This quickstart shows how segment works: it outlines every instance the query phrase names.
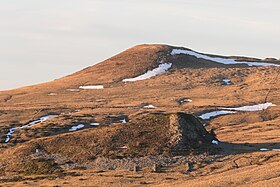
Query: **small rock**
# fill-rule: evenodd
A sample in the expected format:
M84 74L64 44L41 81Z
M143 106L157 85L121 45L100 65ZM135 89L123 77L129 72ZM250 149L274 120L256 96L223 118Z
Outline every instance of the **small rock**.
M135 174L136 173L140 171L140 167L137 165L135 165L133 170Z
M192 163L187 163L187 170L188 172L192 172L194 169L194 164Z
M152 171L155 172L160 172L160 168L162 167L158 166L160 165L154 164L152 168Z

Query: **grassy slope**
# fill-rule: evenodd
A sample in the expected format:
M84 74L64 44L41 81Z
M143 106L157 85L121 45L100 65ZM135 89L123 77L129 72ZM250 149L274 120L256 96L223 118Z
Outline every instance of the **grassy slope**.
M96 155L92 149L97 148L95 140L113 136L121 126L116 125L109 128L91 129L89 123L97 121L104 125L112 122L112 117L127 116L131 120L136 119L139 114L148 113L152 110L141 110L142 106L150 103L158 107L153 112L175 112L182 111L197 114L223 106L238 106L262 103L268 90L273 85L268 101L280 105L279 94L280 82L274 80L280 69L275 67L260 67L256 68L238 67L226 68L220 65L202 61L189 57L177 57L169 60L175 63L178 68L182 68L182 62L187 61L186 69L182 69L164 74L151 79L134 83L124 84L117 81L135 76L157 66L158 60L164 59L166 52L171 50L169 46L140 46L120 54L96 66L89 68L70 76L48 83L0 93L0 131L3 139L8 127L23 125L29 121L37 119L41 116L54 113L60 115L56 118L35 126L29 129L15 133L13 141L7 145L1 144L2 151L6 149L4 158L24 158L24 153L28 154L36 149L34 142L48 142L43 145L55 153L69 151L65 154L71 155L71 159L80 158L79 155L88 155L88 160ZM219 117L211 121L207 128L214 128L219 139L226 142L237 144L237 154L229 157L227 161L199 168L192 182L189 178L185 179L188 184L204 184L238 185L225 176L230 176L249 184L263 184L260 180L255 178L265 179L272 184L275 184L276 177L279 173L276 158L279 152L270 152L264 153L258 151L262 147L279 147L279 109L278 105L266 111L248 113L248 112ZM78 92L70 92L65 89L89 84L104 84L111 87L103 90L82 90ZM238 157L252 157L254 161L252 165L243 165L237 168L231 163ZM65 134L71 126L79 123L85 123L89 129L69 134ZM245 152L237 143L249 143L252 153ZM191 98L193 102L181 105L176 101L181 98ZM228 78L234 83L230 87L222 84L222 78ZM99 146L101 151L103 146L115 141L108 139ZM179 183L185 185L183 176L178 175L180 179ZM48 92L56 92L57 96L48 96ZM204 66L212 68L202 68L196 64L201 62ZM256 162L263 154L265 159L261 162ZM131 136L131 125L126 132ZM162 182L160 178L156 178L157 184ZM118 146L125 140L121 139L121 143L111 145ZM71 142L76 146L68 147ZM30 140L43 137L48 137L43 139ZM164 131L164 128L157 127L157 129ZM24 145L19 142L28 141ZM17 144L13 149L8 148ZM91 144L87 144L90 138ZM85 175L90 179L91 175Z

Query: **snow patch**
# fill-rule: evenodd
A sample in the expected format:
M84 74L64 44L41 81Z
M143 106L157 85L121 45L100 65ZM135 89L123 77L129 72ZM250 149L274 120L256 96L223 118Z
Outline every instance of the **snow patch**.
M118 147L121 149L128 149L128 147L126 146L122 146L124 147Z
M155 109L156 107L152 105L147 105L142 108L146 109Z
M179 102L180 103L192 102L192 100L190 99L180 99Z
M52 96L58 95L55 93L50 93L47 95Z
M205 120L207 120L213 117L219 116L221 115L232 114L237 112L231 111L227 111L223 110L221 111L215 111L203 114L199 116L201 118Z
M213 57L203 54L198 53L190 50L182 49L173 49L171 53L171 55L177 55L184 54L192 56L194 56L197 58L199 58L215 62L228 65L235 64L246 64L249 66L279 66L279 65L271 63L259 62L253 62L241 61L237 61L234 59L223 57Z
M258 111L264 110L272 106L276 106L275 104L271 103L267 102L269 103L258 104L258 105L245 106L233 108L220 108L224 110L239 111L249 112Z
M251 112L264 110L272 106L276 106L275 104L269 103L264 103L262 104L247 106L232 108L223 108L225 107L219 108L223 110L219 111L215 111L203 114L199 116L201 118L205 120L207 120L213 117L220 116L218 115L232 114L238 112Z
M81 90L77 89L67 89L67 91L74 92L79 92Z
M99 126L101 124L97 123L90 123L91 126Z
M269 151L269 149L265 148L261 148L260 151Z
M71 132L73 132L78 130L84 128L85 125L81 124L79 124L79 125L71 127L72 128L68 130Z
M9 131L6 135L5 143L8 143L11 139L13 133L18 130L30 127L31 126L36 124L41 123L51 118L57 117L57 115L47 115L49 116L44 116L37 120L31 122L27 124L20 127L16 127L9 129Z
M20 127L21 129L29 127L36 124L41 123L51 118L53 118L57 116L58 115L50 115L42 117L38 120L33 121L25 125Z
M122 123L127 123L127 122L125 118L119 121Z
M173 63L163 63L159 65L160 66L152 70L147 71L145 74L132 78L124 79L123 82L133 82L143 80L145 80L158 75L159 74L165 72L169 69L171 68L172 64Z
M104 89L104 86L102 85L90 85L88 86L81 86L78 88L83 89Z
M212 144L214 144L218 145L220 143L216 140L212 140Z
M231 80L227 79L223 79L224 84L229 85L231 85Z
M261 147L260 151L280 151L280 149L274 148L275 149L262 148Z
M125 123L129 122L125 119L127 118L122 118L124 119L118 119L118 121L120 121L118 122L110 123L113 124L120 124L118 123L121 122L119 123Z

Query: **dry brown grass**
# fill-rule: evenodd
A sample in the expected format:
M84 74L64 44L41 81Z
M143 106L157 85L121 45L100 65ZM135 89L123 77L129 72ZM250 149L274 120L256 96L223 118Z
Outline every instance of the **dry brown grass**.
M279 81L275 81L276 75L280 72L279 67L260 67L226 66L187 56L170 57L165 55L171 50L171 46L155 45L141 45L124 52L97 65L86 69L69 76L51 82L4 92L0 92L0 132L1 142L0 167L6 167L8 163L11 173L28 171L30 175L57 171L62 172L69 169L56 167L56 161L54 155L59 155L66 161L87 162L100 156L115 158L138 155L149 155L170 153L165 142L168 138L164 118L148 119L140 117L152 113L174 113L182 111L198 115L207 111L217 110L218 107L231 107L263 103L267 92L272 87L268 101L278 105L265 111L255 112L241 112L236 114L218 117L208 122L207 129L215 129L218 139L231 145L225 149L232 149L232 154L219 161L205 164L199 163L195 172L184 174L179 172L185 166L173 166L164 173L159 174L149 173L142 178L132 180L129 172L111 171L106 174L92 174L90 170L80 171L86 180L78 180L82 177L70 175L64 179L59 179L55 182L47 178L36 181L29 181L27 185L60 185L64 186L79 185L116 186L124 184L128 186L141 185L215 186L265 185L277 186L279 179L278 151L259 152L259 148L280 148L279 128L280 120L280 85ZM174 65L171 71L147 80L125 84L121 80L139 75L157 66L160 60L171 61ZM57 113L59 116L25 130L15 132L13 139L7 144L2 143L9 128L23 125L42 116ZM107 87L102 90L81 90L77 92L71 92L66 89L92 84L103 84ZM126 124L108 125L121 116L127 116L131 122ZM85 129L74 133L69 133L69 127L80 123L86 124ZM177 101L182 98L191 98L193 102L180 105ZM225 77L229 79L234 83L229 86L224 85L222 81ZM157 109L141 109L145 104L153 104ZM89 125L93 122L101 123L100 127L93 127ZM6 183L8 185L24 185L24 182ZM115 148L125 146L132 148L125 150ZM42 149L41 155L34 152L37 148ZM234 163L234 159L239 161L238 168ZM9 175L8 171L0 175ZM123 175L123 177L114 177L114 175ZM172 177L176 180L164 180ZM58 95L49 96L51 92ZM26 166L17 163L24 163L24 159Z

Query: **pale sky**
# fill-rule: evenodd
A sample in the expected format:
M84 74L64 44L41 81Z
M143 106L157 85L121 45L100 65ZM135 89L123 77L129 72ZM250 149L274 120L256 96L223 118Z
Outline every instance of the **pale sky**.
M150 43L160 43L187 47L201 52L225 55L237 55L252 56L261 58L270 57L280 58L279 48L280 40L280 0L274 0L151 0L0 0L0 90L9 89L53 80L99 62L137 44Z

